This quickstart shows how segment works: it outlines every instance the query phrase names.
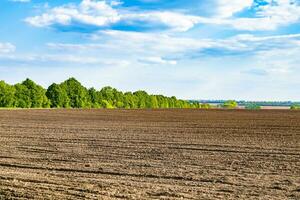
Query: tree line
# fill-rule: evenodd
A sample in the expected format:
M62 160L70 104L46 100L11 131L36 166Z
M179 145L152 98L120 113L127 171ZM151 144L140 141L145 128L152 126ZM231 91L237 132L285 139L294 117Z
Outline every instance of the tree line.
M217 108L233 109L237 108L238 104L236 101L232 100L223 102L220 106L215 107L207 103L200 103L196 101L187 101L178 99L175 97L168 97L161 95L151 95L146 92L141 90L134 92L123 92L109 86L98 90L94 88L87 88L74 78L69 78L69 79L59 84L54 83L46 89L29 79L17 84L13 85L8 84L4 81L0 81L0 107L11 108L113 108L136 109L176 108L200 108L204 109ZM253 110L261 109L260 105L253 103L247 103L244 109ZM296 110L300 110L300 105L294 104L291 109Z
M128 92L123 93L112 87L105 87L99 90L92 88L87 89L78 81L74 78L71 78L59 84L54 83L46 89L29 79L17 84L13 85L8 84L3 81L0 81L0 107L13 108L113 108L136 109L143 109L147 108L151 109L162 108L210 108L209 104L201 104L197 102L191 102L177 99L176 97L168 97L161 95L151 95L144 91Z

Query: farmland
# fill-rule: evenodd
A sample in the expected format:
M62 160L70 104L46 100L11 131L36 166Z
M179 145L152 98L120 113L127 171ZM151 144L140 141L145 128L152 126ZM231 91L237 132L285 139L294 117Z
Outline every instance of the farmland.
M256 111L238 110L199 110L195 109L143 110L82 110L78 109L62 110L58 109L50 110L0 110L0 199L156 199L300 199L300 112L287 110L260 110Z

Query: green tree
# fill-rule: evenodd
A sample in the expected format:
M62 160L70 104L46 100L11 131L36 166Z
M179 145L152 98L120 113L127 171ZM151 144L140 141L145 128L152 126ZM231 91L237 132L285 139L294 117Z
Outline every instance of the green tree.
M157 109L155 108L159 108L157 99L155 95L151 95L150 99L151 98L150 108Z
M177 100L175 96L171 96L173 97L169 98L169 102L168 103L170 108L176 108L176 102Z
M48 99L46 95L46 90L42 87L36 84L36 83L29 79L27 79L20 84L24 86L27 88L27 95L29 96L30 102L30 104L29 102L31 108L46 108L50 106L50 102Z
M53 84L49 86L47 90L46 95L50 101L50 104L52 108L69 108L70 106L70 101L66 91L59 85L54 83Z
M13 107L14 105L14 101L15 89L14 87L10 85L5 83L4 81L0 81L0 107Z
M130 92L126 92L124 95L124 108L128 109L132 108L133 109L139 108L137 106L137 101L138 103L137 97Z
M91 103L91 107L94 108L101 108L101 101L102 101L101 97L100 92L98 92L95 88L91 88L88 90L89 98Z
M15 90L15 96L14 107L23 108L31 108L32 103L29 94L29 89L25 86L19 83L14 86Z
M114 99L114 89L112 87L108 86L105 87L100 90L100 92L101 98L106 100L111 104L113 103Z
M136 96L138 101L137 102L137 107L143 109L143 108L147 108L147 99L148 95L147 92L143 91L139 90L141 91L137 91L132 94Z
M70 107L75 108L87 108L91 107L91 103L89 100L88 90L84 87L81 84L81 83L74 78L70 78L61 84L62 89L65 90L69 99L69 103Z
M121 92L115 89L113 89L114 98L113 103L114 106L118 108L123 108L124 106L124 99L125 101L124 96L125 95Z

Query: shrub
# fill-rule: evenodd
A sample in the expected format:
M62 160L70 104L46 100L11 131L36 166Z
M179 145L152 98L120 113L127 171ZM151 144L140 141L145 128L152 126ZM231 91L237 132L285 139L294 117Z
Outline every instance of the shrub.
M222 106L223 108L232 109L236 108L238 105L238 103L237 102L233 100L231 100L224 102L224 104Z
M300 110L300 105L299 104L295 104L291 106L291 109L294 110Z
M260 105L253 103L249 103L251 104L247 104L245 107L245 109L250 110L260 110L261 108L261 106Z
M204 104L200 104L200 108L203 109L210 109L213 107L209 104L205 103Z

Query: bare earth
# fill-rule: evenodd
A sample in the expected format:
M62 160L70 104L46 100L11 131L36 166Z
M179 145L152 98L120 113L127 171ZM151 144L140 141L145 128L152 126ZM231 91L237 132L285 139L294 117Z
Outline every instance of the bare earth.
M295 199L300 199L300 112L284 110L265 110L257 111L235 110L212 110L208 111L200 110L0 110L0 199L163 199Z

